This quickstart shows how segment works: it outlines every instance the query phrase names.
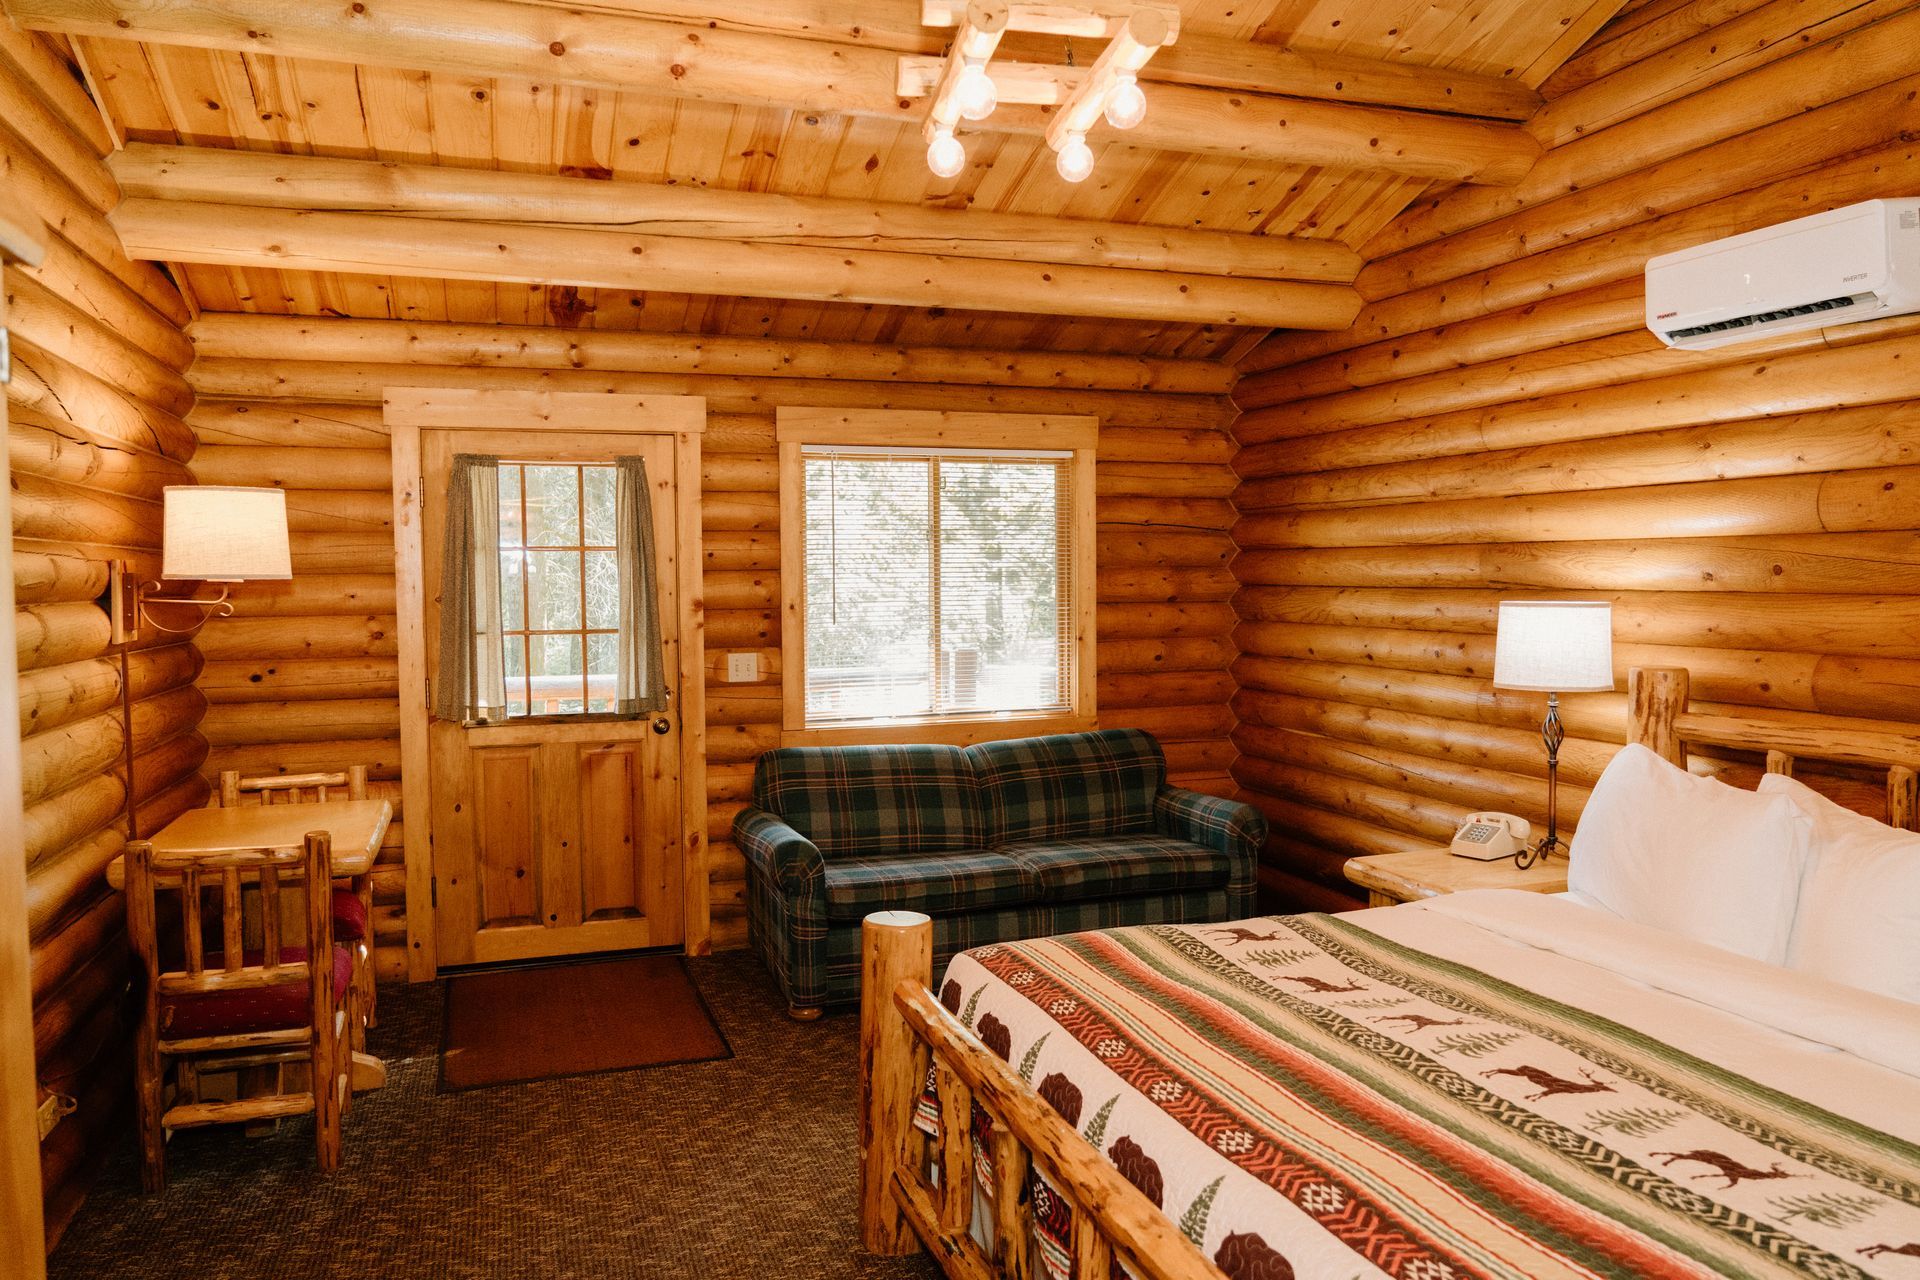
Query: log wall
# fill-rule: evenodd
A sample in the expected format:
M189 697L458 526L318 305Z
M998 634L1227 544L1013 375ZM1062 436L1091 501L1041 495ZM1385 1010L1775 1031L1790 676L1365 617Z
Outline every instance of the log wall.
M121 898L106 887L102 872L126 840L129 801L141 832L149 832L208 797L198 770L208 751L198 728L206 699L193 685L202 660L187 637L149 634L126 654L124 671L98 598L106 588L108 560L125 559L143 576L157 575L162 486L189 482L194 436L182 420L194 398L182 374L193 353L180 328L189 318L181 297L161 271L123 256L104 215L117 196L101 158L113 145L99 114L55 46L0 24L0 182L46 222L52 243L41 267L5 273L14 376L6 387L15 591L35 1048L41 1085L78 1103L41 1145L50 1247L77 1208L92 1167L131 1113L127 947ZM129 771L123 733L130 710L134 754Z
M1636 8L1602 32L1546 88L1553 99L1531 127L1552 149L1516 189L1461 188L1421 200L1364 249L1363 313L1345 333L1274 335L1240 364L1238 439L1236 779L1276 822L1264 880L1289 905L1336 905L1343 858L1444 842L1465 812L1492 808L1544 819L1543 695L1496 693L1490 684L1495 603L1505 597L1612 599L1617 663L1689 666L1695 697L1790 717L1810 713L1920 722L1920 320L1909 317L1694 354L1665 350L1643 326L1642 266L1649 256L1856 201L1920 191L1919 8L1803 5L1747 5L1710 31L1673 5ZM1571 821L1625 732L1619 692L1567 698L1560 813ZM1812 9L1845 11L1847 21L1802 29Z
M1219 792L1231 786L1231 506L1230 369L1194 362L1060 355L914 350L830 344L367 321L208 316L191 329L200 353L191 375L201 397L189 419L202 444L192 466L202 483L274 484L288 488L295 575L290 583L241 588L237 615L204 628L207 770L370 764L376 788L398 802L398 734L389 460L378 400L388 385L454 385L697 394L709 398L703 496L713 946L745 945L744 865L730 838L732 818L747 798L754 757L778 742L780 709L779 527L773 409L780 404L993 410L1098 415L1103 426L1099 466L1099 703L1102 724L1146 727L1163 738L1174 774L1185 784ZM375 888L378 961L384 976L405 972L404 878L396 823ZM727 653L757 652L761 679L749 685L724 682Z

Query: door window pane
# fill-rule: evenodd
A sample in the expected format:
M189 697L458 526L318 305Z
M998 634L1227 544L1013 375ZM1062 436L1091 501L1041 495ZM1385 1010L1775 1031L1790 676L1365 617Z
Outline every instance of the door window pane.
M509 717L612 712L616 706L617 638L621 609L615 541L614 468L609 464L500 463L502 600Z
M580 508L581 486L580 468L573 466L547 466L528 465L524 467L528 546L578 546L580 542Z

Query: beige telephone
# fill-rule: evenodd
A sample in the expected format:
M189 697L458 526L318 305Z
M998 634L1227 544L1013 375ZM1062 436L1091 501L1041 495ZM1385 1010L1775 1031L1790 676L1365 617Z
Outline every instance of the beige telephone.
M1525 819L1505 813L1485 812L1469 815L1452 840L1451 851L1454 855L1477 860L1489 861L1513 857L1531 838L1531 826Z

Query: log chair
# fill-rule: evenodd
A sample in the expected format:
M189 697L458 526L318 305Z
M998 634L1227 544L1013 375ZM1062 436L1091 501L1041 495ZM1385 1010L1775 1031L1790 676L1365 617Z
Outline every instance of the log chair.
M260 804L326 802L330 788L344 788L347 800L367 799L367 766L355 764L342 771L274 775L244 776L233 770L221 772L217 805L225 808L238 807L243 795L258 794ZM373 966L373 927L372 872L346 881L348 890L358 903L357 915L335 908L334 925L336 936L349 944L353 955L353 988L356 1016L351 1027L353 1051L364 1052L367 1027L377 1025L375 976Z
M326 832L312 832L299 850L256 849L213 855L190 852L156 852L147 840L127 845L126 927L145 982L136 1039L135 1084L145 1191L164 1190L166 1130L220 1123L256 1122L311 1112L315 1118L316 1155L321 1170L331 1172L340 1164L342 1115L350 1087L351 1056L346 1029L353 1017L351 983L339 991L335 945L328 898L308 891L299 953L282 949L281 891L328 883L332 840ZM307 1091L203 1102L194 1084L202 1067L223 1071L304 1061L310 1072ZM159 893L176 893L179 903L181 968L162 967L157 926ZM223 998L234 993L305 986L305 1001L291 991L270 1011L222 1009ZM243 895L250 890L259 896L263 946L251 955L242 940ZM205 952L203 888L218 886L218 953ZM168 1063L184 1066L171 1104L164 1095Z

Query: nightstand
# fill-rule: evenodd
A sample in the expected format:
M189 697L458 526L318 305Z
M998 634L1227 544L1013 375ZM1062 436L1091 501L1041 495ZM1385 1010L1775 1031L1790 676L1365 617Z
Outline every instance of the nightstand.
M1355 857L1344 865L1346 879L1369 890L1369 906L1388 906L1417 899L1476 889L1509 888L1544 893L1566 891L1568 865L1564 857L1554 856L1523 871L1516 868L1511 859L1484 862L1453 856L1447 849L1437 847L1406 852Z

